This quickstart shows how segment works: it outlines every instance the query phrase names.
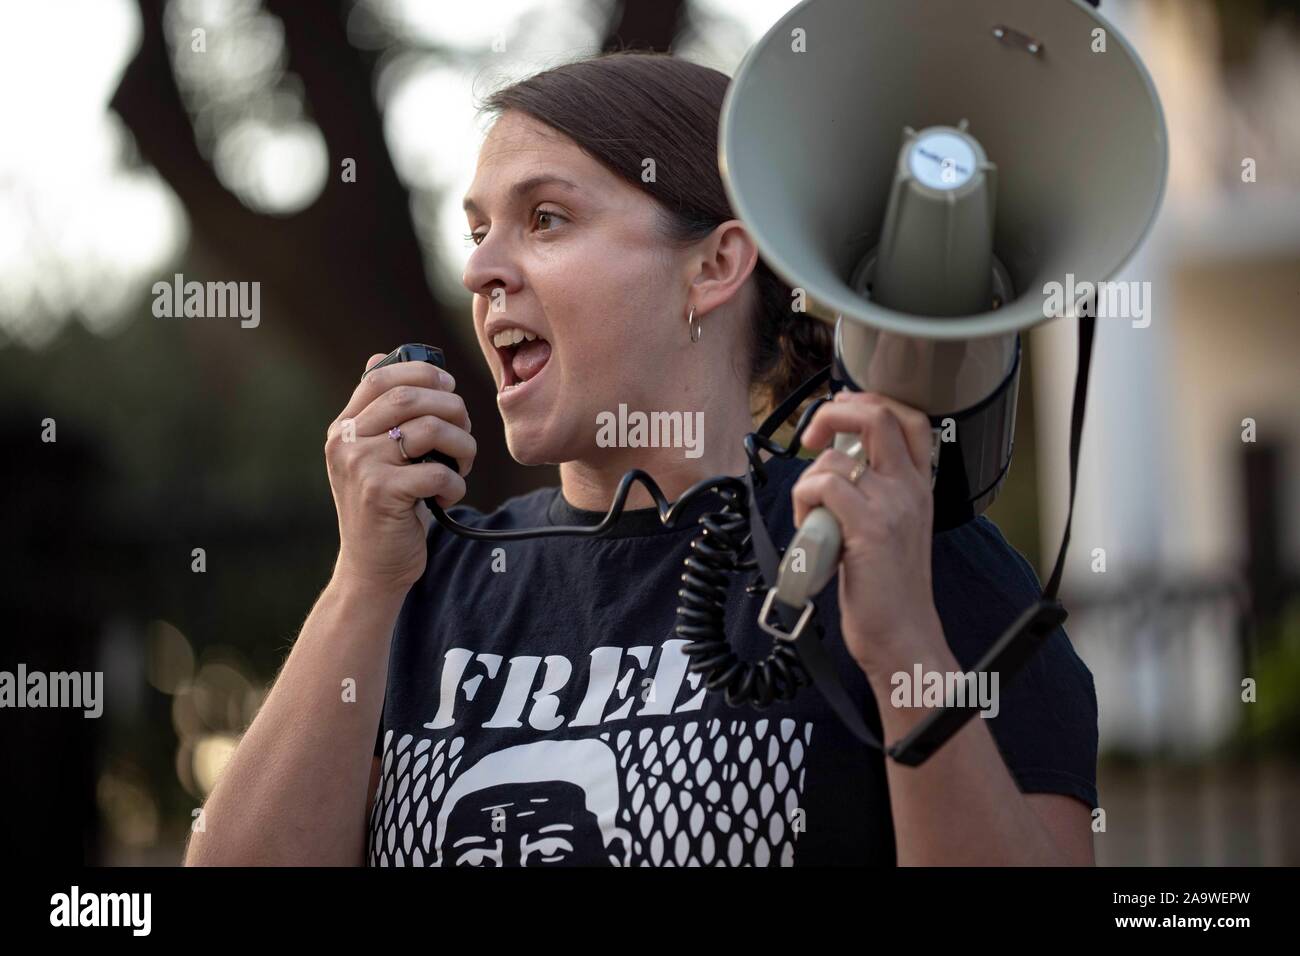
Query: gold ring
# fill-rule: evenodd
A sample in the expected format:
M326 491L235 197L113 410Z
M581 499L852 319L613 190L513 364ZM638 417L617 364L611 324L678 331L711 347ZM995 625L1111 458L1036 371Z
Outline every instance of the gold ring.
M859 480L869 467L869 462L862 461L856 464L850 474L849 477L850 482L856 485Z

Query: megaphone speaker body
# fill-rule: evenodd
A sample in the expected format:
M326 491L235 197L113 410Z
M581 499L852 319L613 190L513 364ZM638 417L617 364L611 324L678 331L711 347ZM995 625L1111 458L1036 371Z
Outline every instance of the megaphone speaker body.
M1082 0L805 0L783 16L749 52L733 80L722 109L719 162L729 199L775 273L804 294L810 318L836 324L836 374L844 386L887 394L927 412L936 428L935 530L968 520L991 504L1010 463L1020 362L1020 333L1049 318L1044 287L1072 276L1096 284L1120 269L1149 230L1162 199L1167 167L1167 136L1158 97L1148 73L1124 38ZM838 555L838 538L809 545ZM825 583L810 574L802 587L812 595Z

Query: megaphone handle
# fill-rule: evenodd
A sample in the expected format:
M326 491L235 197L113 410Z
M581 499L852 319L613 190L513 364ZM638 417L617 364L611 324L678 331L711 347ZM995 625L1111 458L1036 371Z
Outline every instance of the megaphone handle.
M843 540L842 531L832 512L825 507L818 507L807 515L787 548L779 569L776 585L776 599L791 607L802 607L825 587L837 570ZM865 452L857 434L841 433L836 436L834 446L860 463L865 463Z

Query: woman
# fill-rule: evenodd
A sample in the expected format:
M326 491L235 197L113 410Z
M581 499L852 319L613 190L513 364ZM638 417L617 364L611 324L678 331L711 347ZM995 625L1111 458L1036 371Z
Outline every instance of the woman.
M763 711L730 708L690 673L673 628L682 563L697 529L692 518L720 503L700 500L674 528L664 528L639 484L610 537L488 542L448 535L418 502L432 495L447 509L462 498L476 449L469 417L450 376L420 362L368 373L327 433L326 456L342 537L337 565L264 705L212 794L187 854L190 862L446 865L1014 864L1091 864L1090 809L1095 806L1096 706L1091 677L1059 630L999 699L997 717L974 720L919 769L890 763L852 738L813 688ZM728 79L718 72L665 56L622 53L560 66L501 91L487 103L495 116L465 202L473 249L462 279L474 296L473 327L495 380L510 453L522 464L559 464L560 486L511 499L487 516L460 506L451 516L487 529L598 522L627 469L649 471L671 500L705 476L746 473L741 440L761 411L830 360L827 328L790 309L790 293L758 259L754 242L728 208L716 164L717 119ZM841 393L819 410L804 437L816 461L771 461L759 504L779 548L812 508L828 506L846 532L837 583L816 600L838 676L888 743L905 734L926 712L892 694L893 675L966 669L1039 593L1032 570L984 517L932 536L928 421L921 412L875 395ZM678 448L609 440L598 424L624 412L683 412ZM729 597L728 632L743 656L758 657L770 643L755 625L758 603L737 584ZM855 477L853 460L829 447L836 432L860 433L872 467ZM407 462L435 449L457 458L461 469Z

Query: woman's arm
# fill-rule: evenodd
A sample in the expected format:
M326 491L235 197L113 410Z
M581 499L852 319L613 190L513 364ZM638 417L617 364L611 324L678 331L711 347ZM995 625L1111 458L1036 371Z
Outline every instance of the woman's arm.
M406 593L426 568L429 513L417 511L420 500L434 495L445 509L462 498L476 448L463 401L451 391L455 380L429 363L409 362L378 369L364 376L347 406L326 432L325 455L339 523L340 549L332 579L314 605L266 701L231 758L204 806L202 831L193 833L186 855L186 864L293 865L361 865L364 861L367 794L373 787L373 745L385 691L391 636ZM417 462L419 457L436 448L457 458L461 475L442 464ZM389 430L400 426L401 443L391 440ZM375 355L367 362L367 369L384 356Z
M185 859L186 865L358 865L364 858L367 792L370 782L374 740L384 696L391 633L404 596L402 592L383 592L336 575L323 591L309 615L269 695L224 770L203 810L204 828L190 839ZM344 693L345 681L354 680L355 700Z
M931 428L924 413L876 394L841 392L815 414L802 440L808 448L827 448L799 478L793 492L796 526L814 507L825 506L834 514L845 534L838 577L842 632L848 650L866 675L879 704L885 743L899 740L929 712L925 709L892 706L893 674L911 674L918 664L923 672L962 673L946 641L934 602L931 575L931 536L933 505L930 476ZM941 865L1024 864L1089 864L1093 863L1089 809L1073 798L1023 794L1015 783L984 720L974 719L918 768L886 761L898 858L901 864ZM828 447L836 433L860 434L870 467L853 482L855 459Z
M1015 783L984 719L974 718L922 765L913 768L886 759L898 861L902 865L1094 865L1090 814L1088 807L1072 797L1048 794L1024 795ZM892 671L882 667L868 678L880 707L884 740L891 743L903 737L930 712L926 709L890 706L892 672L910 672L915 662L926 672L951 673L963 670L950 651L936 617L925 633L918 632L909 642L913 650L907 663L899 662Z

